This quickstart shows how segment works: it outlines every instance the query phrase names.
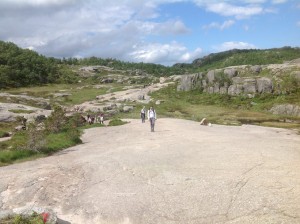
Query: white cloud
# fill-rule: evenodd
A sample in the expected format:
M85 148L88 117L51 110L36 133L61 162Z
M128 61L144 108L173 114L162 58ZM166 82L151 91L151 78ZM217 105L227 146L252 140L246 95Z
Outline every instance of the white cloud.
M237 6L226 3L215 3L213 4L209 4L207 7L207 11L213 12L219 14L223 16L233 16L238 19L248 18L249 17L255 15L264 13L263 12L263 8L259 6Z
M235 42L231 41L233 42L225 42L218 46L215 46L212 48L218 52L227 51L227 50L236 49L256 49L255 45L249 43L243 42Z
M144 33L148 34L163 35L171 35L184 34L189 32L189 30L182 21L178 20L168 20L170 21L160 22L162 23L152 22L135 21L132 23L135 23L138 28Z
M289 0L272 0L272 3L275 4L282 4L287 2Z
M218 29L223 30L232 26L233 24L234 26L235 21L233 20L226 20L228 21L224 21L223 24L220 24L216 22L213 22L208 25L203 26L204 29Z
M116 58L127 61L136 60L137 58L131 58L132 46L138 45L147 38L148 35L179 35L191 32L180 19L161 20L160 22L154 22L151 19L158 17L157 5L161 1L135 0L126 0L122 1L112 0L108 1L102 0L0 0L0 40L11 41L22 47L33 49L44 55L58 57L87 57L91 56ZM169 44L169 49L167 45L163 45L161 51L151 51L147 48L152 55L156 55L151 58L144 55L145 60L157 63L168 63L175 60L175 44ZM183 54L188 53L187 49L183 50L180 48L178 50ZM173 52L174 53L165 55L162 52ZM141 54L139 58L144 58ZM181 53L178 58L182 57Z
M151 43L149 44L145 43L135 47L134 51L129 55L136 61L139 62L141 61L149 63L158 63L162 61L164 61L166 66L167 65L171 65L175 63L182 62L190 62L195 59L199 57L202 52L202 49L198 48L191 52L184 46L176 42L174 42L167 44L155 43Z
M185 23L184 17L175 17L171 18L165 15L160 15L160 5L177 2L188 2L197 4L202 9L229 18L223 22L212 22L202 28L225 30L234 25L237 19L247 18L258 15L271 12L263 7L266 3L283 3L283 0L122 0L19 0L0 0L0 40L16 42L19 46L33 49L44 55L58 57L87 57L91 56L116 58L127 61L141 61L168 64L179 62L188 62L198 57L202 50L198 48L194 50L187 49L188 42L184 45L176 42L170 42L170 38L175 39L177 35L190 34L181 39L185 40L199 31L192 31ZM241 42L228 42L219 48L253 47L253 45ZM164 44L159 43L160 38L164 40ZM146 43L150 40L157 43ZM243 29L248 30L247 25ZM196 43L195 39L191 41Z
M248 25L244 25L244 27L243 27L245 31L248 31L249 30L249 26Z

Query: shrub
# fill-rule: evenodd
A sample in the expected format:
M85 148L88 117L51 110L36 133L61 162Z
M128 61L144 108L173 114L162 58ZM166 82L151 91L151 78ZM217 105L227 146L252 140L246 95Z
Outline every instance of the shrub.
M45 130L40 130L40 129L35 123L31 123L28 125L27 136L27 143L26 148L27 150L31 150L37 152L41 152L46 146Z
M110 121L108 125L109 126L117 126L122 125L127 123L129 122L122 121L122 120L118 118L115 118L111 120Z
M49 133L57 133L61 131L63 131L62 130L66 124L67 121L66 114L65 110L62 107L58 106L54 106L54 110L48 118L45 123L46 129Z

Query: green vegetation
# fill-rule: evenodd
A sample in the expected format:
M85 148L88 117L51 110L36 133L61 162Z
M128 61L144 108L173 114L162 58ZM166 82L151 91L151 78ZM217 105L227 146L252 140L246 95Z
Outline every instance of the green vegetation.
M160 100L164 103L155 107L160 117L170 117L200 121L205 117L212 123L228 125L239 125L246 123L279 127L299 128L300 131L300 118L294 117L272 115L268 111L274 104L278 104L286 102L299 102L300 95L300 91L290 95L282 95L278 96L269 94L261 95L251 99L244 96L232 96L226 95L201 93L200 91L182 92L177 92L175 86L170 86L153 93L152 96L155 100ZM287 123L281 124L286 120L294 121L291 123Z
M139 63L125 62L110 58L105 59L94 57L80 59L74 58L62 59L48 58L28 49L22 49L12 43L0 41L0 89L16 87L21 87L63 83L71 84L79 82L79 77L75 70L80 66L87 66L91 65L106 66L114 69L126 71L126 73L130 72L147 73L159 77L163 76L180 75L188 72L205 71L212 69L236 65L256 65L278 63L282 63L289 60L300 58L300 48L295 48L287 47L264 50L233 50L211 54L202 58L196 59L192 64L176 64L170 67L157 64L145 63ZM98 73L92 77L86 78L80 77L87 82L94 82L105 74ZM137 82L144 83L148 82L147 77Z
M32 110L28 110L16 109L13 109L9 110L9 112L18 113L22 113L29 114L35 112Z
M18 131L20 132L15 133L11 139L0 143L0 165L5 165L16 161L25 159L29 157L36 157L48 155L53 153L59 150L81 143L80 136L80 130L77 128L83 125L80 115L76 114L71 117L66 117L65 111L59 106L55 106L54 111L45 122L45 127L41 126L35 122L28 125L28 130Z
M202 58L194 60L192 64L185 64L183 68L190 69L196 68L200 71L205 71L218 68L222 68L230 66L243 65L253 65L276 64L280 64L300 57L300 48L282 47L284 48L277 48L264 50L254 49L240 49L242 50L237 49L216 53L211 54ZM178 65L173 65L176 67L180 66L180 64L176 64Z
M54 110L45 122L44 126L35 122L29 124L27 130L23 130L15 133L11 139L6 141L0 142L0 165L7 165L12 163L45 156L50 155L58 151L81 143L80 135L84 129L98 127L104 127L104 125L97 123L88 126L79 113L75 113L72 117L67 117L63 108L59 106L54 106ZM109 122L109 126L115 126L127 123L118 118L114 118Z
M0 223L3 224L44 224L43 216L36 213L34 213L30 216L17 215L9 217L8 217L4 219L0 220Z
M113 118L115 119L110 120L108 126L117 126L122 125L128 123L124 121L122 121L122 120L118 118Z

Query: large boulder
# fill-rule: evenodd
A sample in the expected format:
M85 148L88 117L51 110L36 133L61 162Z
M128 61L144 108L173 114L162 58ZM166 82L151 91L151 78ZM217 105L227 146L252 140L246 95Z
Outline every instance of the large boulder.
M272 93L273 91L273 83L271 79L266 77L261 77L256 80L257 84L257 89L258 93Z
M243 87L243 92L246 93L256 93L257 90L256 85L256 80L251 78L246 78L245 80L244 78Z
M180 84L177 87L177 91L188 91L202 87L201 86L201 81L200 81L202 78L202 73L196 73L194 74L182 75Z
M300 116L300 107L296 105L290 104L283 104L281 105L277 105L272 107L270 110L273 114L280 115L298 116Z
M207 88L207 92L211 94L214 93L214 87L211 86Z
M233 84L235 85L230 85L228 89L228 94L234 96L234 95L238 95L242 93L243 93L243 85L239 84Z
M238 73L237 69L233 68L227 68L224 70L224 74L230 79L238 75Z
M220 91L220 87L219 83L215 83L213 89L214 94L215 93L219 93Z
M210 84L214 82L215 80L215 70L212 70L208 72L207 75L208 83L210 83Z
M260 73L262 69L263 68L259 65L253 65L255 66L251 66L250 69L252 72L256 73Z
M238 85L242 85L244 83L244 79L240 77L236 77L232 78L232 80L233 84Z
M220 92L219 90L220 94L227 94L227 89L229 88L224 87L220 87Z
M122 110L123 112L127 113L133 110L133 106L124 106Z
M299 83L300 81L300 71L293 71L292 73L291 71L291 76L295 78Z
M14 117L13 113L9 112L1 112L0 115L0 122L11 122L16 120L15 115Z

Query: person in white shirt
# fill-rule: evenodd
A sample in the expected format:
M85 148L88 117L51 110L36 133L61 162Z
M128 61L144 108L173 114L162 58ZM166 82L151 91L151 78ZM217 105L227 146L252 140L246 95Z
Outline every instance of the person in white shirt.
M141 115L142 123L145 123L146 112L145 107L144 105L141 111Z
M152 132L154 132L155 120L157 119L156 114L156 112L153 107L150 107L150 108L147 113L148 120L150 121L151 131Z

